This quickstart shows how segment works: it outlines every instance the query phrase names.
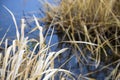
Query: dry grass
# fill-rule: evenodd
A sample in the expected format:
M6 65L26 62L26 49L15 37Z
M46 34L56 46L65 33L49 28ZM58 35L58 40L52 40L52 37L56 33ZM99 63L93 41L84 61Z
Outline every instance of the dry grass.
M16 39L12 41L12 44L8 46L8 41L6 38L5 43L5 49L0 54L0 80L55 80L54 77L58 74L56 73L61 72L67 75L67 77L72 78L70 79L75 80L72 73L68 71L67 70L54 68L54 61L57 56L62 53L66 51L69 48L64 48L56 52L50 52L49 50L51 46L43 43L45 42L43 35L43 27L40 26L36 17L34 16L33 16L37 27L39 30L39 40L33 39L29 39L29 37L25 37L24 30L26 26L25 21L23 18L21 21L21 33L19 32L17 23L16 22L15 18L13 14L9 9L4 6L7 11L12 15L13 20L15 24L16 30ZM34 42L36 43L32 50L30 47L32 47L32 46L28 44L32 43ZM37 47L39 49L36 54Z
M77 49L77 52L73 54L75 54L77 59L79 63L85 65L89 67L91 66L95 66L94 72L96 72L98 67L99 68L100 68L107 66L107 68L106 70L105 68L106 76L111 76L114 74L117 75L115 78L112 78L113 80L116 79L116 80L120 78L119 74L120 74L119 68L119 62L116 63L111 65L111 67L106 65L108 65L120 59L120 36L120 0L61 0L60 4L57 6L55 6L47 2L46 6L45 4L46 10L45 8L46 17L42 20L45 22L47 29L54 27L57 35L59 36L60 41L65 42L63 43L67 46L69 41L69 47L74 47L73 50ZM82 41L84 44L78 43ZM97 72L103 72L103 70L101 70ZM111 74L109 75L109 69L111 72ZM98 46L92 45L90 44L95 44ZM51 25L49 28L48 25ZM80 56L82 56L82 60L81 58ZM93 74L98 74L96 73L95 73ZM89 44L86 43L91 43ZM111 69L108 68L113 68ZM89 69L88 72L90 71ZM114 69L115 67L115 71Z

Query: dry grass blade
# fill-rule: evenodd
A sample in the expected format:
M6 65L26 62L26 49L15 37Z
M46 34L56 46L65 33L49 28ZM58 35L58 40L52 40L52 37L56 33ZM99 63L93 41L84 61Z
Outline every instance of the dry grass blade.
M24 33L25 35L24 31L26 24L25 23L25 19L21 19L21 41L23 41L25 36Z
M118 76L116 75L119 75L119 71L118 68L120 67L120 63L119 62L115 69L113 69L113 70L107 78L106 76L106 80L111 80L109 79L116 80L117 80Z
M7 34L11 27L10 25L7 30L2 39L0 42L0 47L3 42Z
M22 63L23 59L24 50L21 50L17 56L15 57L17 57L16 62L15 66L14 64L14 69L13 74L11 80L15 80L19 71L19 69Z
M5 79L6 76L5 75L6 69L8 65L9 59L10 54L9 54L12 48L12 46L10 46L7 50L6 48L5 58L4 56L3 60L4 64L3 62L2 67L3 71L1 73L2 79Z
M7 7L3 5L3 6L11 15L16 28L16 32L17 40L19 40L20 36L17 23L14 15Z
M51 64L52 64L53 61L54 63L54 59L62 53L66 51L67 50L69 49L67 48L63 48L65 49L62 49L57 52L48 53L50 54L49 55L46 60L45 63L47 64L44 66L48 66L47 67ZM49 61L49 62L48 63L48 61Z
M82 41L63 41L61 42L70 43L75 43L82 44L86 44L95 46L99 46L99 45L94 43Z
M43 29L42 26L40 26L38 21L36 17L34 16L33 16L36 23L36 27L37 26L39 30L40 42L40 47L42 47L44 43L44 39L43 35L42 31L43 33Z

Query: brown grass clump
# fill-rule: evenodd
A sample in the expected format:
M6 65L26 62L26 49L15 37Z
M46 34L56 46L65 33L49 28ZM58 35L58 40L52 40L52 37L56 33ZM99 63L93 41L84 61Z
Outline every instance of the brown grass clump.
M17 24L15 18L13 14L9 9L4 6L12 16L13 20L15 24L16 30L16 39L12 41L12 44L7 47L8 43L8 39L6 39L5 44L5 49L1 49L4 51L2 52L0 52L0 80L55 80L55 77L58 73L59 72L65 73L66 77L73 80L75 80L72 73L66 70L59 68L54 68L54 61L57 56L67 50L69 48L66 48L62 49L57 52L50 52L49 50L51 46L46 44L44 44L44 40L45 42L43 35L43 29L39 24L37 19L34 15L34 18L36 25L39 30L39 40L34 39L30 39L27 37L25 37L24 30L26 26L25 21L23 18L21 21L21 33L19 32ZM36 43L32 50L31 48L33 46L28 44L31 44L34 42ZM62 75L61 78L59 76L60 80L64 77ZM36 54L37 47L39 49ZM1 43L2 43L1 41L0 42ZM1 44L0 45L1 47Z
M120 0L61 0L60 4L58 6L54 6L47 2L48 3L44 6L47 6L45 11L46 15L46 16L43 20L48 28L49 28L54 27L57 33L56 33L59 37L60 41L64 42L66 44L71 43L70 45L74 47L73 50L77 49L80 52L75 53L79 63L84 63L90 66L89 64L92 62L94 62L94 64L92 64L96 66L97 69L100 66L103 66L102 67L109 64L109 63L113 63L118 60L119 62L120 56L120 13ZM83 59L81 60L79 56L78 58L78 54L84 58L84 61ZM86 43L93 43L97 45L90 45ZM84 44L78 44L82 42L79 41L87 42ZM115 63L112 67L114 68L113 66L117 66ZM115 73L119 75L119 70L118 68L118 73ZM88 56L89 52L90 54L88 58ZM48 25L52 25L50 26L48 27ZM113 70L112 68L111 72Z

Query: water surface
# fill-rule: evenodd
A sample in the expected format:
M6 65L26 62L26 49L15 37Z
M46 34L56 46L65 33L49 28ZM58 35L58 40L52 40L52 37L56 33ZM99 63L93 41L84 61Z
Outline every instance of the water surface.
M20 20L23 16L23 12L26 14L36 14L40 7L40 5L38 1L39 0L0 0L0 40L2 38L9 26L10 28L10 29L7 35L8 38L13 38L15 35L15 27L11 16L7 10L3 7L3 5L10 9L13 13L14 14L19 27L20 29Z

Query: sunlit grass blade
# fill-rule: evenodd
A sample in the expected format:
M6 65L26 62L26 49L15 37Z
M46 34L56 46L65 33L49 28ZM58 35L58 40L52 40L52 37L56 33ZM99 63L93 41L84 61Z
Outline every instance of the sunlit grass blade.
M16 31L17 40L19 40L20 36L17 23L14 15L7 7L3 5L4 8L11 14L13 21L15 25Z

